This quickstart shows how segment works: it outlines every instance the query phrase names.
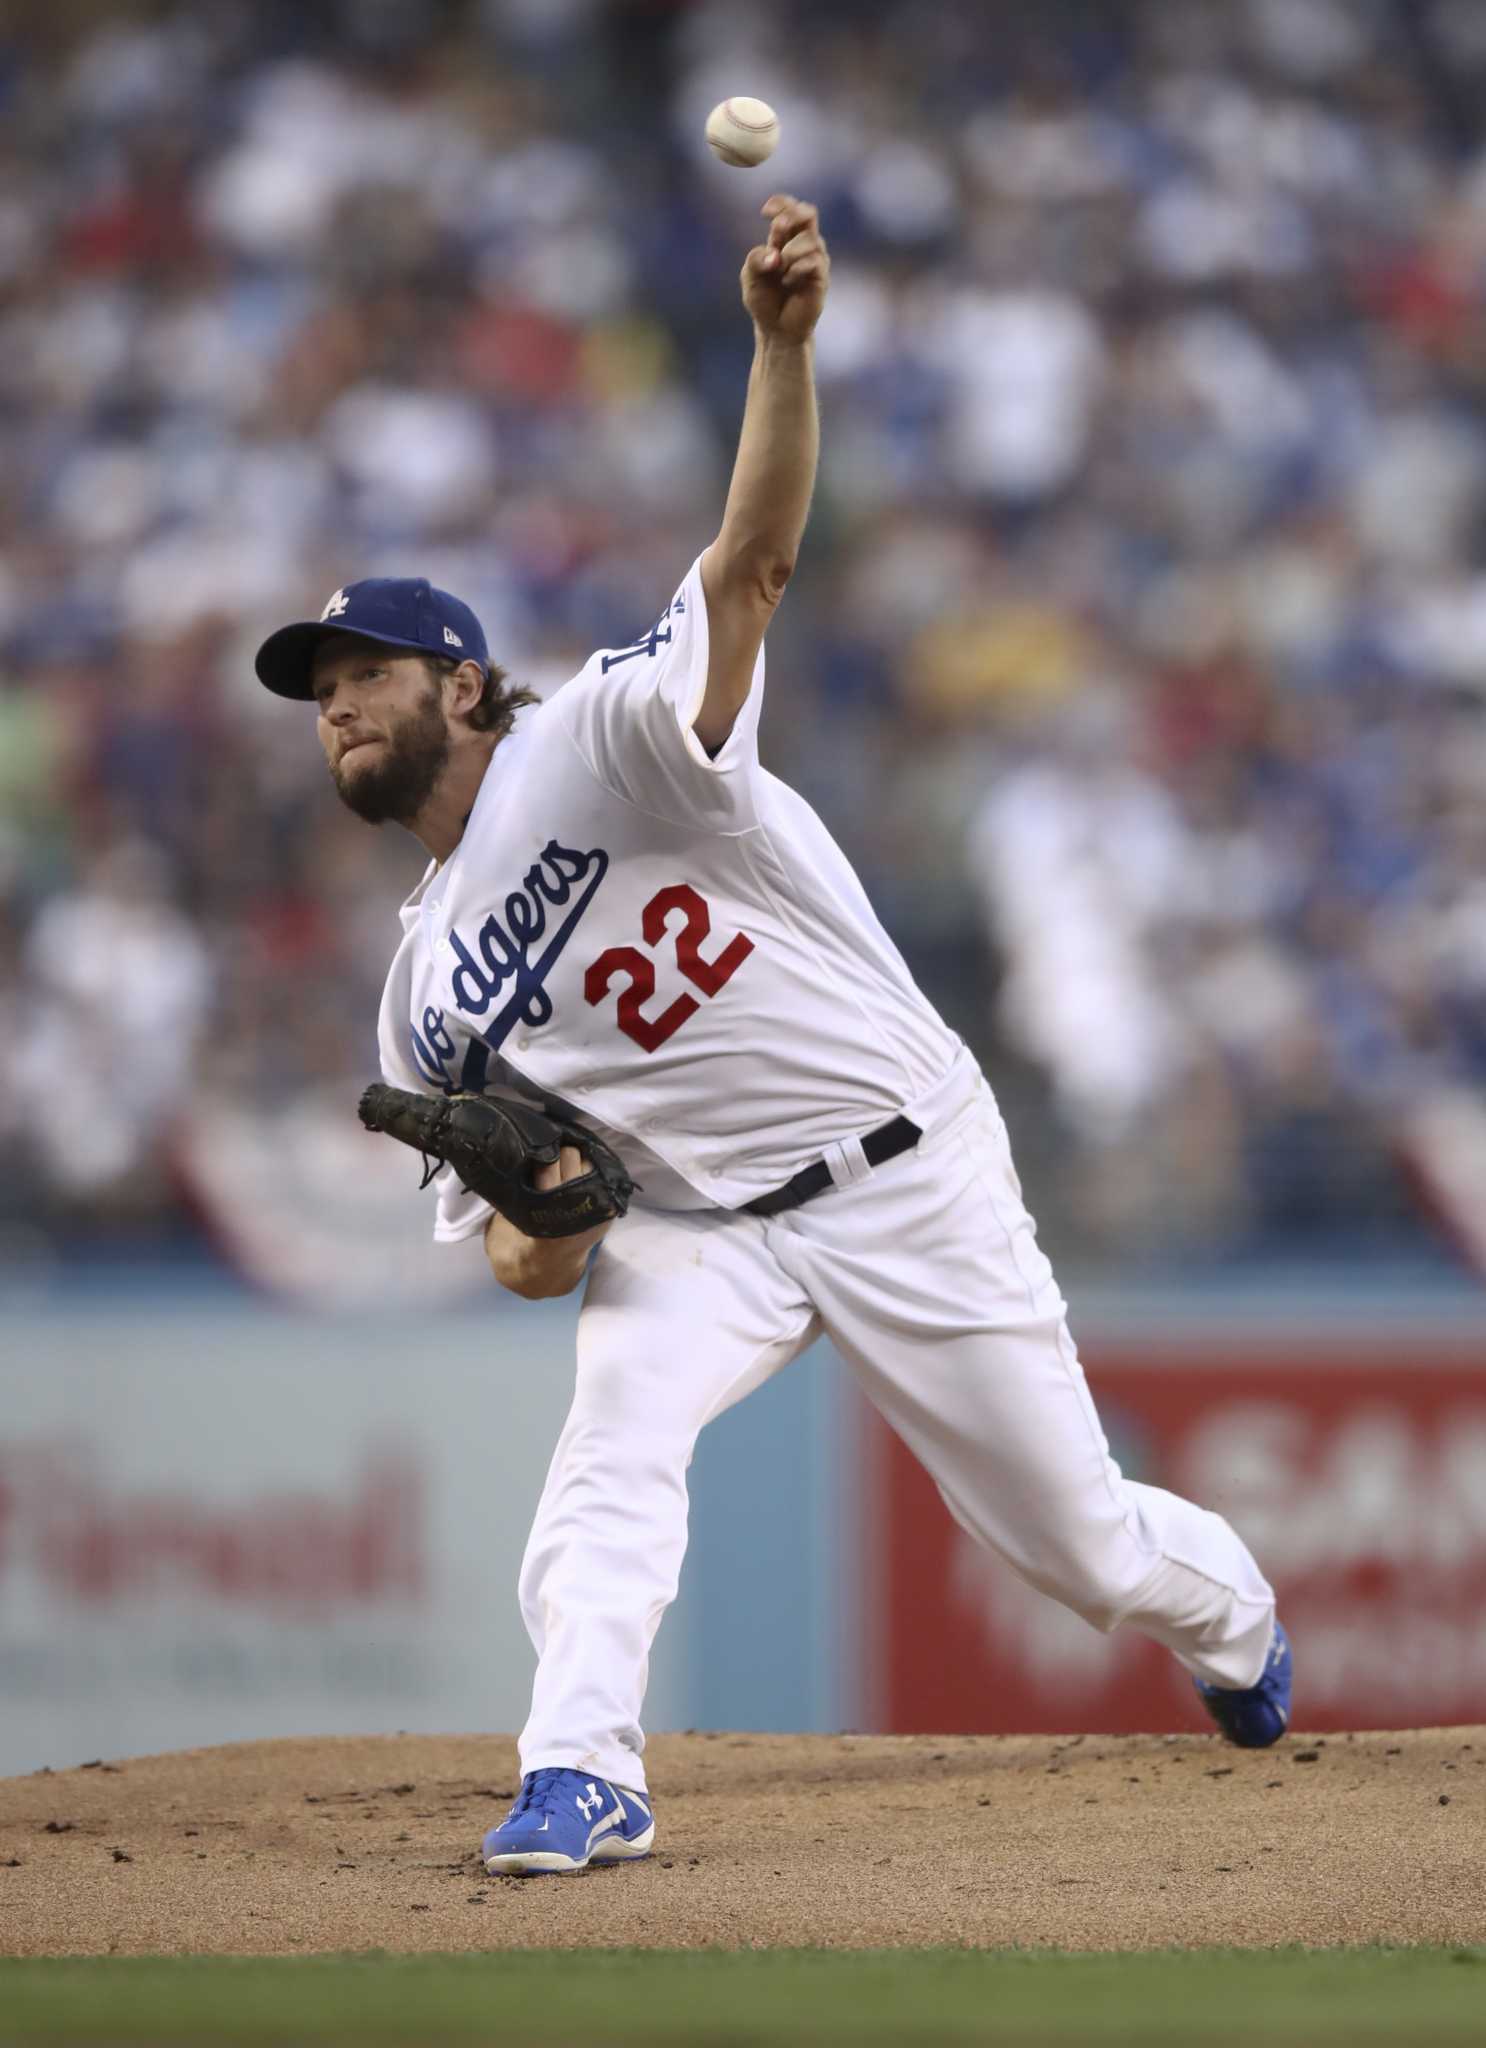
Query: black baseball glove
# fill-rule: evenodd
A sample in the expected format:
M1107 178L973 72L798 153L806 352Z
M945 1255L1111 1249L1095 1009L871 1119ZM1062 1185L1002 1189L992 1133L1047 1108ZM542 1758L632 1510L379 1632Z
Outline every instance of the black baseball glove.
M579 1234L626 1213L635 1185L616 1154L589 1130L523 1105L468 1093L431 1097L376 1083L366 1089L359 1103L360 1120L369 1129L387 1133L423 1154L426 1184L441 1163L449 1163L463 1186L486 1201L525 1234L535 1238L557 1238ZM556 1164L564 1144L578 1148L590 1164L588 1172L543 1192L534 1187L535 1168Z

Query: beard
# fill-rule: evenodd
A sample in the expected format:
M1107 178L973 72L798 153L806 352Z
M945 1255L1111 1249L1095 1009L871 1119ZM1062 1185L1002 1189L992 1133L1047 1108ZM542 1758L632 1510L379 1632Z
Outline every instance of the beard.
M386 735L381 757L353 765L344 760L330 764L331 775L341 800L363 820L374 825L391 820L408 826L426 806L449 759L449 731L438 687L434 684L422 704Z

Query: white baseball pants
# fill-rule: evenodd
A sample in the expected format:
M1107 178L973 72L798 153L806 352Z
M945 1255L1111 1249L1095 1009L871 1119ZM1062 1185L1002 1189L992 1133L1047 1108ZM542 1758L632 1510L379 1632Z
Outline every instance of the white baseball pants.
M1233 1687L1256 1682L1270 1642L1275 1598L1251 1555L1225 1520L1161 1489L1125 1481L1108 1451L1065 1320L1065 1307L1022 1201L1001 1117L986 1082L965 1058L929 1102L908 1110L926 1133L915 1149L853 1179L852 1146L838 1148L836 1187L769 1222L742 1213L633 1211L610 1231L594 1263L578 1327L576 1393L541 1499L521 1572L520 1604L539 1659L531 1713L519 1745L522 1771L566 1765L645 1791L640 1718L652 1640L676 1589L687 1538L687 1469L700 1428L786 1365L824 1329L870 1399L927 1468L957 1521L1028 1581L1105 1631L1126 1622L1166 1645L1195 1676Z

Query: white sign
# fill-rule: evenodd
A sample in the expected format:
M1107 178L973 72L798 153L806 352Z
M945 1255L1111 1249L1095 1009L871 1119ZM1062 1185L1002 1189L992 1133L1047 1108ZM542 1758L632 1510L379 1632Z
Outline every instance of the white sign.
M572 1387L574 1305L506 1304L494 1289L481 1308L367 1319L310 1315L230 1302L174 1307L161 1295L130 1311L112 1294L106 1311L8 1311L0 1374L0 1775L106 1757L294 1733L517 1730L524 1720L533 1662L514 1594L521 1549ZM649 1693L651 1725L668 1726L671 1685L663 1638Z

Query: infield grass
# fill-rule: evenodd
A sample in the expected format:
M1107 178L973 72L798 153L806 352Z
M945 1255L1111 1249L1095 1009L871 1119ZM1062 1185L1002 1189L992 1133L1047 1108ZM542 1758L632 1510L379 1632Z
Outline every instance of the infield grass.
M262 2042L447 2044L497 2040L505 2048L662 2042L712 2044L869 2043L1137 2044L1189 2042L1282 2048L1349 2043L1479 2043L1486 2035L1486 1949L1192 1951L1105 1955L1017 1951L560 1951L411 1956L380 1954L294 1958L148 1958L0 1960L0 2043Z

